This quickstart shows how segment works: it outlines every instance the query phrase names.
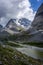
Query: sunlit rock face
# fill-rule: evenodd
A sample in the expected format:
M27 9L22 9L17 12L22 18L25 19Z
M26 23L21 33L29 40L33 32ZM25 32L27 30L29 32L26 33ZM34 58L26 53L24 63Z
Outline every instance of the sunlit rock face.
M39 7L35 17L33 22L32 23L32 27L34 27L34 28L39 30L43 30L43 2L40 7Z

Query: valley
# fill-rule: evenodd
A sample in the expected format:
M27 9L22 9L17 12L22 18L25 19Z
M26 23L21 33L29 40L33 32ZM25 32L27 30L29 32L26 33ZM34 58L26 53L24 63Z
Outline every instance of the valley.
M22 65L26 65L31 64L29 65L33 64L32 65L36 64L41 65L43 64L43 48L39 48L37 47L25 45L17 43L11 42L10 40L9 44L6 44L2 43L4 44L0 43L0 64L3 65L11 65L9 64L15 65L13 64L18 65L16 64L20 65L18 64ZM17 45L19 44L20 46L19 47L10 45L10 43L13 43ZM7 43L7 42L6 41L6 43ZM9 60L9 61L8 62L8 60Z
M26 19L27 18L23 18L17 19L18 18L14 19L16 18L13 19L13 18L9 20L5 27L4 28L1 24L0 27L0 65L43 65L43 2L40 7L38 9L35 16L33 21L30 23L30 20Z

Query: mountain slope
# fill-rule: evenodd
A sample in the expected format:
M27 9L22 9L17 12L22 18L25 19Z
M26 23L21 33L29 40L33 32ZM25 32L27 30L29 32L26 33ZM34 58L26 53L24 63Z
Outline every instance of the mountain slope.
M37 13L36 11L36 15L33 22L32 23L32 27L39 30L39 29L43 30L43 2L40 7L39 6Z
M4 28L2 27L4 26L0 25L0 31Z
M18 22L20 25L17 24L17 19L10 19L8 23L7 23L5 27L5 31L10 32L8 33L17 34L22 32L20 31L23 31L27 29L28 27L29 29L30 21L29 20L25 18L22 18L18 20Z
M38 9L38 11L37 11L34 19L31 25L31 27L26 31L21 33L24 33L20 36L18 38L19 42L21 39L21 41L25 41L28 42L26 41L31 42L43 42L43 11L42 13L43 9L43 3Z

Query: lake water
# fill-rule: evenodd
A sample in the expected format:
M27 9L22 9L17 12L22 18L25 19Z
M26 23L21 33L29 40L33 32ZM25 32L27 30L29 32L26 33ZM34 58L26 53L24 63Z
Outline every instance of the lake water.
M36 59L39 59L43 61L43 48L41 48L33 46L20 44L18 45L24 46L22 48L18 47L20 48L14 47L16 48L12 47L14 49L16 49L24 54L25 54ZM5 45L2 46L5 47Z
M39 59L43 61L43 48L36 47L32 46L27 46L27 45L23 48L16 48L17 50L23 53L36 59Z

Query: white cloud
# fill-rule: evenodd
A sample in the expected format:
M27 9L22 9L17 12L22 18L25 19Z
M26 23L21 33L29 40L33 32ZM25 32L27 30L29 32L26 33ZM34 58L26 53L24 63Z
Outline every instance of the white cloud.
M19 18L23 17L27 18L32 21L34 19L35 13L34 11L33 13L33 9L31 7L31 2L30 4L29 0L24 0L18 5L19 9L21 9L18 14L17 18Z
M19 18L23 17L27 18L32 21L35 15L35 13L31 7L31 4L29 0L0 0L0 19L2 19L0 23L4 23L3 24L7 22L8 20L12 18L17 18L15 17ZM18 22L16 23L19 25L20 25Z
M27 6L30 7L31 5L29 1L27 0L23 0L19 5L20 8L27 7Z

